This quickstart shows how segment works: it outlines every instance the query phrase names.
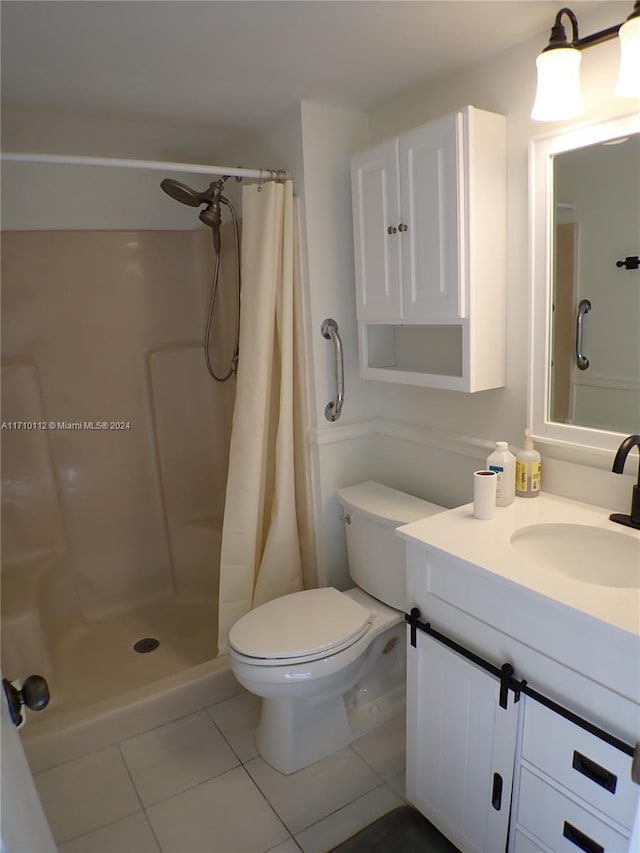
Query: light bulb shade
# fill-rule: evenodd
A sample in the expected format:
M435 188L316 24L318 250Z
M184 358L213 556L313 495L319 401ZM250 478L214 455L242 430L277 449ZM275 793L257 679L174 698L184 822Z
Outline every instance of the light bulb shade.
M578 49L562 47L544 51L537 57L537 93L531 116L536 121L554 121L571 119L584 114L584 108L580 84L580 71L581 53Z
M619 30L620 50L620 62L619 75L615 92L618 97L640 98L640 15L626 21Z

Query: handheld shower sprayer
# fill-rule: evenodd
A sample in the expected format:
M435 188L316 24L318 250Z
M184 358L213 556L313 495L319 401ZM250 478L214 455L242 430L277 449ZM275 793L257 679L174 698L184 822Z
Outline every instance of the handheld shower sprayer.
M198 215L200 221L211 229L215 259L207 323L204 339L204 349L206 366L212 378L219 382L227 381L237 370L239 346L240 302L240 257L238 223L234 208L230 201L222 194L227 177L223 177L210 183L207 189L200 192L172 178L165 178L160 182L161 189L177 202L193 207L202 207ZM227 371L222 375L217 374L211 362L210 351L210 342L221 262L221 205L225 205L229 210L233 224L236 270L235 329L234 348Z

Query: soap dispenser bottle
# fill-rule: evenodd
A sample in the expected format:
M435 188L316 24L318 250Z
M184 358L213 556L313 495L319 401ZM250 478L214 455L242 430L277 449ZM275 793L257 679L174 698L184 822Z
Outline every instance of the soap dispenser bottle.
M516 459L516 471L515 494L521 497L534 497L540 494L541 486L541 457L538 451L534 450L532 438L530 438L529 431L525 431L525 438L523 448L517 452Z
M487 470L495 471L497 475L496 492L496 506L508 506L513 502L515 493L515 475L516 457L509 451L507 442L499 440L496 444L496 448L490 455L487 460Z

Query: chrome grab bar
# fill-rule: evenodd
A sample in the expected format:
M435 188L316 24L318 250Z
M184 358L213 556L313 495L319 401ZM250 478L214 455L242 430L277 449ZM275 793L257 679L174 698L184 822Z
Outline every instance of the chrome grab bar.
M575 353L577 366L580 370L586 370L590 365L590 359L584 355L582 351L583 321L584 316L592 311L592 303L587 299L583 299L579 302L576 323L576 349Z
M336 393L335 398L326 405L324 412L326 419L331 422L335 422L340 416L344 398L344 365L342 344L336 321L329 318L324 320L321 326L321 332L323 337L333 342L335 349L335 373Z

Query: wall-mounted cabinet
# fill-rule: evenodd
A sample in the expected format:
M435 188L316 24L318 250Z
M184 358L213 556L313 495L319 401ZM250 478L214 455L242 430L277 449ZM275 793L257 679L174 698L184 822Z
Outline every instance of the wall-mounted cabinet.
M467 107L358 154L351 159L359 352L362 377L472 392L505 385L506 179L506 130L503 116Z

